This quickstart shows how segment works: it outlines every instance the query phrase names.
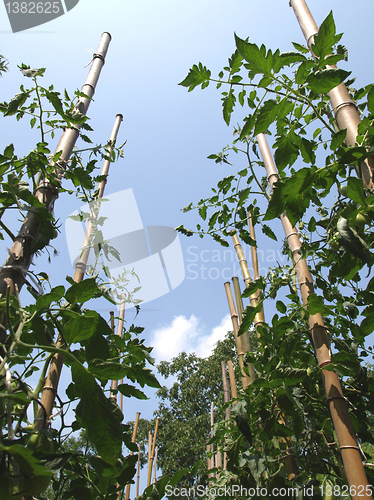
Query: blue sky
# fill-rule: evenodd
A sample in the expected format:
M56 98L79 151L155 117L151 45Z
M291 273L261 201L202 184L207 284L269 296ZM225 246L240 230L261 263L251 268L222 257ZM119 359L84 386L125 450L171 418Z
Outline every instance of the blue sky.
M117 140L127 143L124 149L124 158L112 166L106 190L107 194L132 187L144 225L159 225L175 227L182 223L191 228L198 222L196 216L182 213L181 208L206 196L219 179L232 173L230 167L216 166L207 156L220 151L232 139L232 128L226 126L222 118L220 92L212 87L190 93L178 84L187 74L192 64L202 61L215 75L221 70L234 50L234 31L242 38L283 51L292 50L292 42L305 43L288 0L263 0L259 2L248 0L192 0L188 2L177 0L80 0L77 6L65 15L47 24L16 34L12 34L4 6L0 8L0 51L10 62L10 71L0 79L1 100L8 100L17 92L20 85L28 83L16 67L22 63L47 68L43 85L53 84L58 91L67 88L71 94L84 83L88 69L83 67L90 61L90 50L96 50L103 30L113 35L108 54L89 113L95 143L103 142L109 137L117 112L125 116ZM170 293L146 304L135 321L146 328L144 334L149 345L154 345L157 360L168 359L182 350L196 350L199 355L207 355L210 348L229 327L226 299L223 284L238 267L232 250L227 251L206 239L180 237L187 272L184 282ZM333 10L338 32L345 32L342 41L349 49L349 61L343 65L357 77L357 86L371 83L374 64L372 46L372 21L374 8L371 0L357 0L354 5L346 0L309 0L308 5L318 25ZM34 145L37 135L26 126L10 118L2 120L0 150L13 141L18 155L27 153ZM51 273L54 283L62 282L66 274L73 274L68 254L64 228L56 245L61 255L48 266L42 258L35 260L35 270ZM131 403L125 406L125 419L133 420L138 408L144 417L150 417L155 406L154 399L144 403ZM56 203L55 212L62 224L68 215L80 206L79 201L68 201L63 195ZM259 264L265 269L280 257L276 243L271 249L268 239ZM109 307L102 304L101 315L109 316ZM130 310L126 317L130 323L134 320ZM281 237L281 227L276 231Z

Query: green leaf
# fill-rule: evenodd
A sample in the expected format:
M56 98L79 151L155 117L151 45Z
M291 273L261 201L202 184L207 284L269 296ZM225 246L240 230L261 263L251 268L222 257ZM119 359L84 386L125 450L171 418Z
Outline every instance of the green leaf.
M13 157L14 153L14 146L13 144L9 144L4 150L4 156L7 158L11 159Z
M278 58L277 57L274 66L274 70L275 72L279 72L282 68L286 66L290 66L296 63L305 61L306 57L298 52L290 51L289 52L285 52L280 54Z
M314 73L312 73L308 76L307 81L308 87L314 92L321 94L326 94L345 80L351 73L341 69L330 68L328 69L319 70Z
M233 111L235 105L236 99L234 92L235 91L231 88L227 96L226 96L222 99L223 103L223 117L227 125L231 124L230 123L231 115Z
M73 318L65 325L64 332L64 338L68 344L79 342L86 340L90 338L96 333L99 323L100 319L100 315L95 311L90 311L84 315L79 315Z
M128 371L129 367L128 366L117 361L111 360L112 361L100 360L95 359L90 362L88 367L88 371L96 377L100 379L113 380L118 380L123 378L127 376Z
M276 143L277 148L274 154L275 160L279 170L283 170L287 165L292 166L295 162L297 158L299 153L299 149L298 145L299 141L294 133L291 131L290 133L280 138Z
M36 302L36 306L37 310L40 310L49 307L51 303L55 301L59 301L64 295L65 291L63 284L52 289L51 292L45 294L38 298Z
M344 143L347 133L347 129L343 129L335 133L332 138L330 146L330 149L334 151Z
M119 384L117 388L119 392L125 396L126 397L134 397L138 399L149 399L143 392L130 385L126 384Z
M374 114L374 86L372 86L369 91L367 98L368 104L368 109L371 114Z
M102 296L102 292L98 286L96 282L95 278L88 278L78 283L75 283L66 291L65 296L66 299L70 304L83 303L93 298Z
M276 307L279 312L283 314L286 313L287 309L286 305L281 301L279 299L276 303Z
M362 205L366 205L366 198L364 190L363 183L362 179L361 179L354 177L350 177L348 178L347 187L347 196L353 201Z
M266 132L269 127L274 121L277 115L277 106L278 104L276 100L271 99L267 101L260 109L257 116L254 134L257 135L261 133Z
M13 99L12 99L8 105L7 110L4 115L5 116L9 116L14 115L25 102L29 96L29 92L22 92L17 94L16 95Z
M241 39L235 34L235 40L236 46L238 50L241 55L249 64L249 68L251 72L259 74L270 74L272 67L272 58L266 57L266 49L261 47L261 49L255 44L250 43L245 41Z
M269 226L265 224L263 224L262 227L262 231L265 235L274 240L277 241L277 238L275 234Z
M190 69L189 73L185 79L178 84L185 87L189 87L188 92L192 91L195 87L199 85L209 81L211 75L211 71L204 66L200 62L199 65L193 65L192 69Z
M47 98L54 108L57 113L65 119L65 114L63 108L62 103L59 97L59 93L57 92L51 92L47 90L45 90L45 94Z
M319 313L323 315L324 316L329 316L331 313L331 308L325 305L322 298L316 295L316 294L312 294L308 296L307 307L309 314L313 315Z
M304 138L301 138L300 147L300 151L303 158L304 162L314 164L316 160L315 154L313 149L313 145L312 142Z
M320 27L317 35L315 35L314 42L312 46L313 53L318 57L322 59L326 56L332 53L333 47L340 37L341 36L336 36L336 30L332 10L322 23Z
M102 390L97 383L93 375L87 371L87 369L78 363L74 363L71 370L72 375L72 379L75 385L75 394L81 399L75 411L77 418L87 430L88 437L90 441L95 447L103 459L111 465L114 465L122 453L122 428L116 407L111 398L106 398Z

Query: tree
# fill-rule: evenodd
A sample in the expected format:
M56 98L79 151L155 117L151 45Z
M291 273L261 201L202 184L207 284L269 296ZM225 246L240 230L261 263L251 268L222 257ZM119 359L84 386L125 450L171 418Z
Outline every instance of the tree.
M242 123L234 129L234 142L218 154L209 155L211 159L227 166L228 174L212 189L213 195L186 207L184 211L197 210L206 226L198 225L196 232L179 225L179 231L189 236L195 232L201 236L209 235L226 247L233 229L248 245L255 245L247 228L248 214L267 237L277 241L276 220L285 214L301 238L301 248L290 251L287 237L282 249L292 257L289 265L276 267L245 289L244 298L260 290L262 300L258 307L247 306L241 330L249 328L259 307L275 298L277 311L271 320L259 327L260 338L257 352L246 356L255 366L257 380L240 396L253 436L252 444L246 441L238 428L232 427L229 434L223 425L216 439L224 442L230 458L228 471L221 474L218 485L240 485L251 488L261 485L268 488L295 486L302 492L305 486L314 486L314 496L332 490L336 493L349 491L330 411L332 399L327 400L320 377L331 369L340 377L354 429L360 442L373 443L373 434L368 432L372 403L373 378L365 366L365 361L372 353L372 347L365 347L365 339L373 332L372 305L373 280L368 280L372 264L374 198L370 183L355 175L354 170L360 174L373 149L374 85L355 89L347 71L332 66L346 58L346 48L338 44L342 36L337 33L331 12L321 26L312 46L315 58L308 57L308 48L296 42L293 51L280 53L235 37L236 49L216 79L202 62L193 66L181 84L190 91L199 86L203 89L212 83L222 89L223 117L228 126L233 116ZM355 145L345 145L347 130L339 130L329 104L328 93L344 80L361 116ZM330 364L316 365L315 339L310 324L316 314L324 317L323 335L329 334L335 353ZM258 143L265 135L272 141L279 177L273 190L263 168L264 164L259 154ZM301 303L296 284L298 262L305 259L309 265L316 293L310 293L306 303ZM289 481L284 459L287 453L286 438L291 441L300 471L293 483ZM245 155L247 167L235 172L235 157ZM374 479L373 470L365 459L365 469L370 482Z
M106 320L86 303L91 300L109 300L112 305L116 304L109 290L96 275L78 283L68 277L66 283L51 287L47 272L40 270L38 274L12 264L11 269L2 268L1 272L18 273L17 281L28 283L29 305L23 306L18 287L8 288L0 301L2 325L0 332L1 345L0 360L0 495L3 500L40 497L54 477L52 498L116 499L135 472L136 457L125 456L125 449L134 449L129 426L123 423L123 414L106 390L107 381L125 379L126 383L118 385L118 390L126 397L145 398L139 386L160 387L149 367L151 350L139 336L144 329L132 325L123 329L122 337L115 335ZM41 185L52 191L64 191L87 202L95 198L95 181L103 180L94 172L99 159L114 160L121 151L112 144L74 151L70 160L63 163L64 178L71 186L61 188L61 170L56 173L56 164L62 168L60 161L61 151L50 152L48 141L63 129L76 132L80 129L88 133L92 130L82 109L82 101L87 102L89 96L78 90L72 100L66 90L62 95L51 86L47 89L39 83L45 69L32 69L23 64L20 69L31 84L27 89L25 84L11 101L0 104L3 119L29 119L31 128L37 131L39 139L32 151L23 157L18 157L13 144L9 144L0 156L0 188L1 216L13 214L25 222L24 227L30 230L15 237L8 217L1 220L1 239L10 239L23 245L18 264L48 248L59 233L57 216L37 196ZM56 393L53 407L55 414L51 416L41 402L41 393L55 388L44 385L51 362L55 354L59 354L72 379L64 397ZM84 430L94 453L82 453L64 445L72 431ZM71 404L75 407L75 422L66 426L64 417ZM29 380L39 375L39 381L32 387ZM91 138L82 134L82 140L91 144ZM36 222L31 230L27 225L29 220ZM0 72L5 67L2 58Z
M160 420L159 430L157 442L158 448L158 466L164 475L172 476L182 469L188 471L178 483L178 488L192 488L198 484L205 487L208 481L207 460L207 443L210 438L211 430L210 413L212 401L214 405L215 419L220 420L224 419L225 414L224 409L221 362L236 358L234 336L230 333L224 341L219 341L210 356L206 358L200 358L195 353L189 354L182 352L170 362L163 361L157 367L159 374L166 378L172 377L176 379L170 389L165 386L158 390L157 396L160 400L159 406L155 414ZM147 442L148 430L154 429L154 423L145 421L139 430L139 439ZM175 498L172 494L167 498ZM192 498L191 494L185 497Z

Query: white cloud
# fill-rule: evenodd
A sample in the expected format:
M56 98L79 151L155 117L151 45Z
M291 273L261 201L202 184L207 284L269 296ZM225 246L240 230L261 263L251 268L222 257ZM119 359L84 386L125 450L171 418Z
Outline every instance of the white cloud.
M211 331L206 331L206 329L199 324L199 319L192 315L188 318L182 315L175 317L169 325L157 329L152 332L150 344L154 346L152 354L156 359L157 363L164 360L169 361L183 351L189 353L194 352L200 357L206 357L210 355L216 343L224 338L228 331L232 329L231 319L229 315L225 316L219 325L214 327Z

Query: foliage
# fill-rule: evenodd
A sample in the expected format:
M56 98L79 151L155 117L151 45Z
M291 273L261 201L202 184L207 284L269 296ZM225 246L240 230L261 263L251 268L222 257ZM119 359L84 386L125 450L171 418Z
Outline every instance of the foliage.
M170 362L163 361L157 367L160 374L166 379L170 377L175 380L170 388L164 386L156 393L160 400L158 410L154 413L160 420L159 431L157 440L158 448L158 466L164 475L172 477L181 469L189 470L178 483L178 487L185 488L190 488L197 484L207 486L207 452L206 447L211 431L210 415L211 403L214 403L215 418L219 420L224 418L221 362L236 358L234 336L230 334L224 341L219 341L210 356L202 359L194 354L181 353ZM138 436L140 441L147 442L148 431L154 429L154 422L143 421L139 427Z
M327 484L344 485L345 478L333 428L307 322L309 314L321 313L324 317L334 351L332 367L340 376L345 394L348 398L350 415L360 442L373 443L374 438L368 427L371 414L374 380L364 363L372 354L372 347L365 348L365 339L374 331L372 298L374 281L368 278L372 264L374 195L355 174L354 169L360 174L362 162L372 153L374 144L374 84L355 90L347 72L332 66L346 58L346 49L338 44L342 36L336 33L334 20L331 12L321 26L313 46L315 59L309 57L307 48L295 42L293 51L280 53L235 37L236 49L216 79L202 63L193 66L181 84L190 91L199 86L204 89L211 83L222 89L223 117L228 125L234 117L242 122L235 128L233 144L208 157L227 168L227 174L212 190L212 196L186 206L184 211L197 210L203 222L193 231L181 225L177 229L188 236L194 234L209 235L227 247L229 234L234 228L244 242L254 245L247 228L248 214L267 237L277 241L276 219L285 211L303 239L300 255L306 257L315 281L316 295L309 297L307 312L298 298L294 264L272 268L267 276L253 283L243 296L260 291L262 303L269 304L269 299L276 300L276 313L271 320L259 327L260 338L257 352L245 356L256 367L257 379L239 399L253 435L253 442L249 444L234 424L229 432L222 424L216 440L224 443L230 459L228 469L220 475L217 485L238 484L248 487L262 485L270 488L289 485L284 463L288 438L295 450L300 472L293 484L299 487L314 485L315 491ZM346 130L339 130L329 105L328 92L344 80L361 116L356 145L349 147L345 145ZM272 194L258 153L256 135L266 133L273 145L279 178ZM248 328L254 320L255 307L247 306L243 328ZM244 156L248 165L236 173L235 156ZM374 470L367 465L368 481L374 480ZM282 252L290 253L285 240Z
M66 283L51 287L47 274L43 270L37 274L27 271L25 275L31 297L24 298L30 305L23 306L18 292L13 296L8 292L0 301L2 324L0 335L3 341L0 354L0 436L1 498L6 500L24 495L39 498L53 477L53 498L116 499L135 472L136 457L124 456L124 448L132 449L130 427L123 423L123 415L106 388L108 381L126 379L117 389L126 397L146 398L139 388L160 386L148 366L153 363L149 348L139 336L144 329L132 325L124 328L122 337L115 335L105 319L94 309L89 308L88 301L107 300L114 304L108 289L94 276L77 283L67 276ZM31 212L37 215L38 238L30 242L34 254L46 248L50 241L58 236L58 223L53 213L36 198L35 191L41 180L46 179L61 190L89 201L95 196L95 181L100 179L95 172L97 159L107 158L113 161L120 152L117 147L109 157L107 146L94 146L88 149L89 161L85 163L83 151L76 150L66 168L63 177L72 184L70 188L60 188L54 165L62 152L51 153L47 140L66 127L79 128L87 132L92 130L86 117L79 112L79 98L84 95L77 90L73 101L65 90L63 96L52 87L45 88L38 83L45 69L32 69L23 64L20 69L32 84L28 89L23 85L12 101L0 103L0 108L5 120L14 117L18 120L29 119L31 128L36 129L40 139L33 150L23 157L18 157L13 144L6 146L0 157L0 189L1 215L12 214L25 220ZM57 395L51 422L45 408L40 406L40 399L52 357L56 354L63 355L65 372L69 372L72 381L66 391L66 396ZM66 445L66 440L72 431L85 430L92 452L77 451ZM3 218L0 222L2 231L0 238L15 240L11 227ZM65 415L71 405L75 408L75 421L70 425L65 424ZM39 406L44 416L32 424ZM80 135L85 142L92 142L86 135Z

